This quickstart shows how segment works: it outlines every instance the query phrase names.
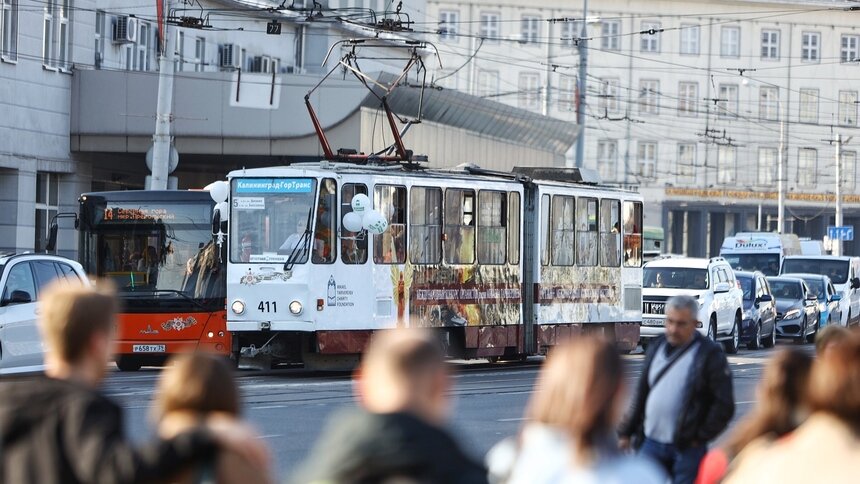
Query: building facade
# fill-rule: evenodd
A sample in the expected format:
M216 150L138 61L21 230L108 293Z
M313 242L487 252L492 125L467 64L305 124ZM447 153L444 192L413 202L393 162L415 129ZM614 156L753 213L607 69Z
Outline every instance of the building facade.
M850 3L835 1L765 0L738 1L610 0L591 3L583 36L581 4L554 0L538 3L513 0L471 0L464 2L428 1L427 33L434 36L447 61L446 69L436 72L437 84L575 122L580 46L587 52L585 147L584 166L598 170L605 182L637 186L651 203L646 210L646 224L665 227L670 252L699 256L716 256L724 236L743 230L776 230L779 159L784 160L782 178L786 185L786 230L820 240L834 220L837 162L835 138L841 134L844 141L858 133L858 74L860 70L860 35ZM858 138L842 145L841 155L843 199L846 225L860 225L860 203L857 168ZM860 244L847 243L845 253L860 253Z

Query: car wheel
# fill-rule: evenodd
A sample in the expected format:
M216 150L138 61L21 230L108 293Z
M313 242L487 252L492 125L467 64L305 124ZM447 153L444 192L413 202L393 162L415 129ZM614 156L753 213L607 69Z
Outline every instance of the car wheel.
M707 338L713 342L716 342L716 322L715 317L712 317L708 328Z
M815 324L814 328L811 333L806 336L806 342L810 343L814 343L816 337L818 332L818 324ZM819 317L818 321L819 319L820 321L820 315Z
M794 339L796 343L801 343L805 342L805 337L807 330L807 320L805 315L804 318L801 328L800 334L801 335Z
M772 328L770 336L766 338L763 342L764 347L769 348L773 348L776 344L776 323L774 322L772 326Z
M132 372L140 370L141 366L142 366L140 360L134 357L126 356L119 356L116 360L116 365L120 371L127 372Z
M762 332L761 325L761 321L756 324L754 335L748 345L748 349L753 350L757 350L761 348L762 344L762 340L761 333Z
M734 322L730 339L724 342L724 346L726 353L733 354L737 354L739 347L740 319L736 316Z

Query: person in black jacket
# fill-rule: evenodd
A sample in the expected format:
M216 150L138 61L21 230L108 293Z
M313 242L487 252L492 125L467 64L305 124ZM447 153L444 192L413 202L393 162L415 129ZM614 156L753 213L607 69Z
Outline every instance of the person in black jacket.
M363 410L347 412L331 419L307 461L294 478L295 483L377 483L388 482L485 484L487 480L486 470L463 452L457 443L441 426L446 418L448 404L446 392L449 387L449 378L441 350L427 334L416 330L402 330L375 335L358 371L357 388L358 398Z
M43 291L40 303L39 325L47 348L45 358L46 376L0 381L0 483L97 483L101 484L149 482L168 476L188 465L213 457L222 444L256 462L266 462L265 451L245 426L226 420L215 420L168 440L160 440L139 449L132 448L123 433L121 408L98 392L97 388L104 377L114 343L114 328L117 302L113 292L90 287L57 285Z
M662 464L676 483L691 483L695 480L700 462L706 452L708 442L714 439L726 428L734 413L734 403L732 377L726 357L718 345L701 335L697 330L698 301L688 296L677 296L666 301L666 333L650 345L633 402L619 429L620 445L624 448L630 448L632 443L643 454Z

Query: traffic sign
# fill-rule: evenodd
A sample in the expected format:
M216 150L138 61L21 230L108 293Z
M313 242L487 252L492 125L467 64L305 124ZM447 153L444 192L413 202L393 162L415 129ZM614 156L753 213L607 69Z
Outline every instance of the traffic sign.
M828 237L833 240L849 241L853 241L854 235L854 226L828 226Z

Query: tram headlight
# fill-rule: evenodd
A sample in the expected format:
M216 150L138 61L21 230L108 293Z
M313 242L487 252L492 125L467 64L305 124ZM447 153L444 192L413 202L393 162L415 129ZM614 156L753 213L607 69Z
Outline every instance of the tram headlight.
M246 308L245 309L245 304L243 301L239 300L235 300L231 305L231 309L235 314L240 315L244 313Z
M289 309L291 313L295 315L299 315L301 314L303 310L303 306L302 305L299 301L295 300L289 304Z

